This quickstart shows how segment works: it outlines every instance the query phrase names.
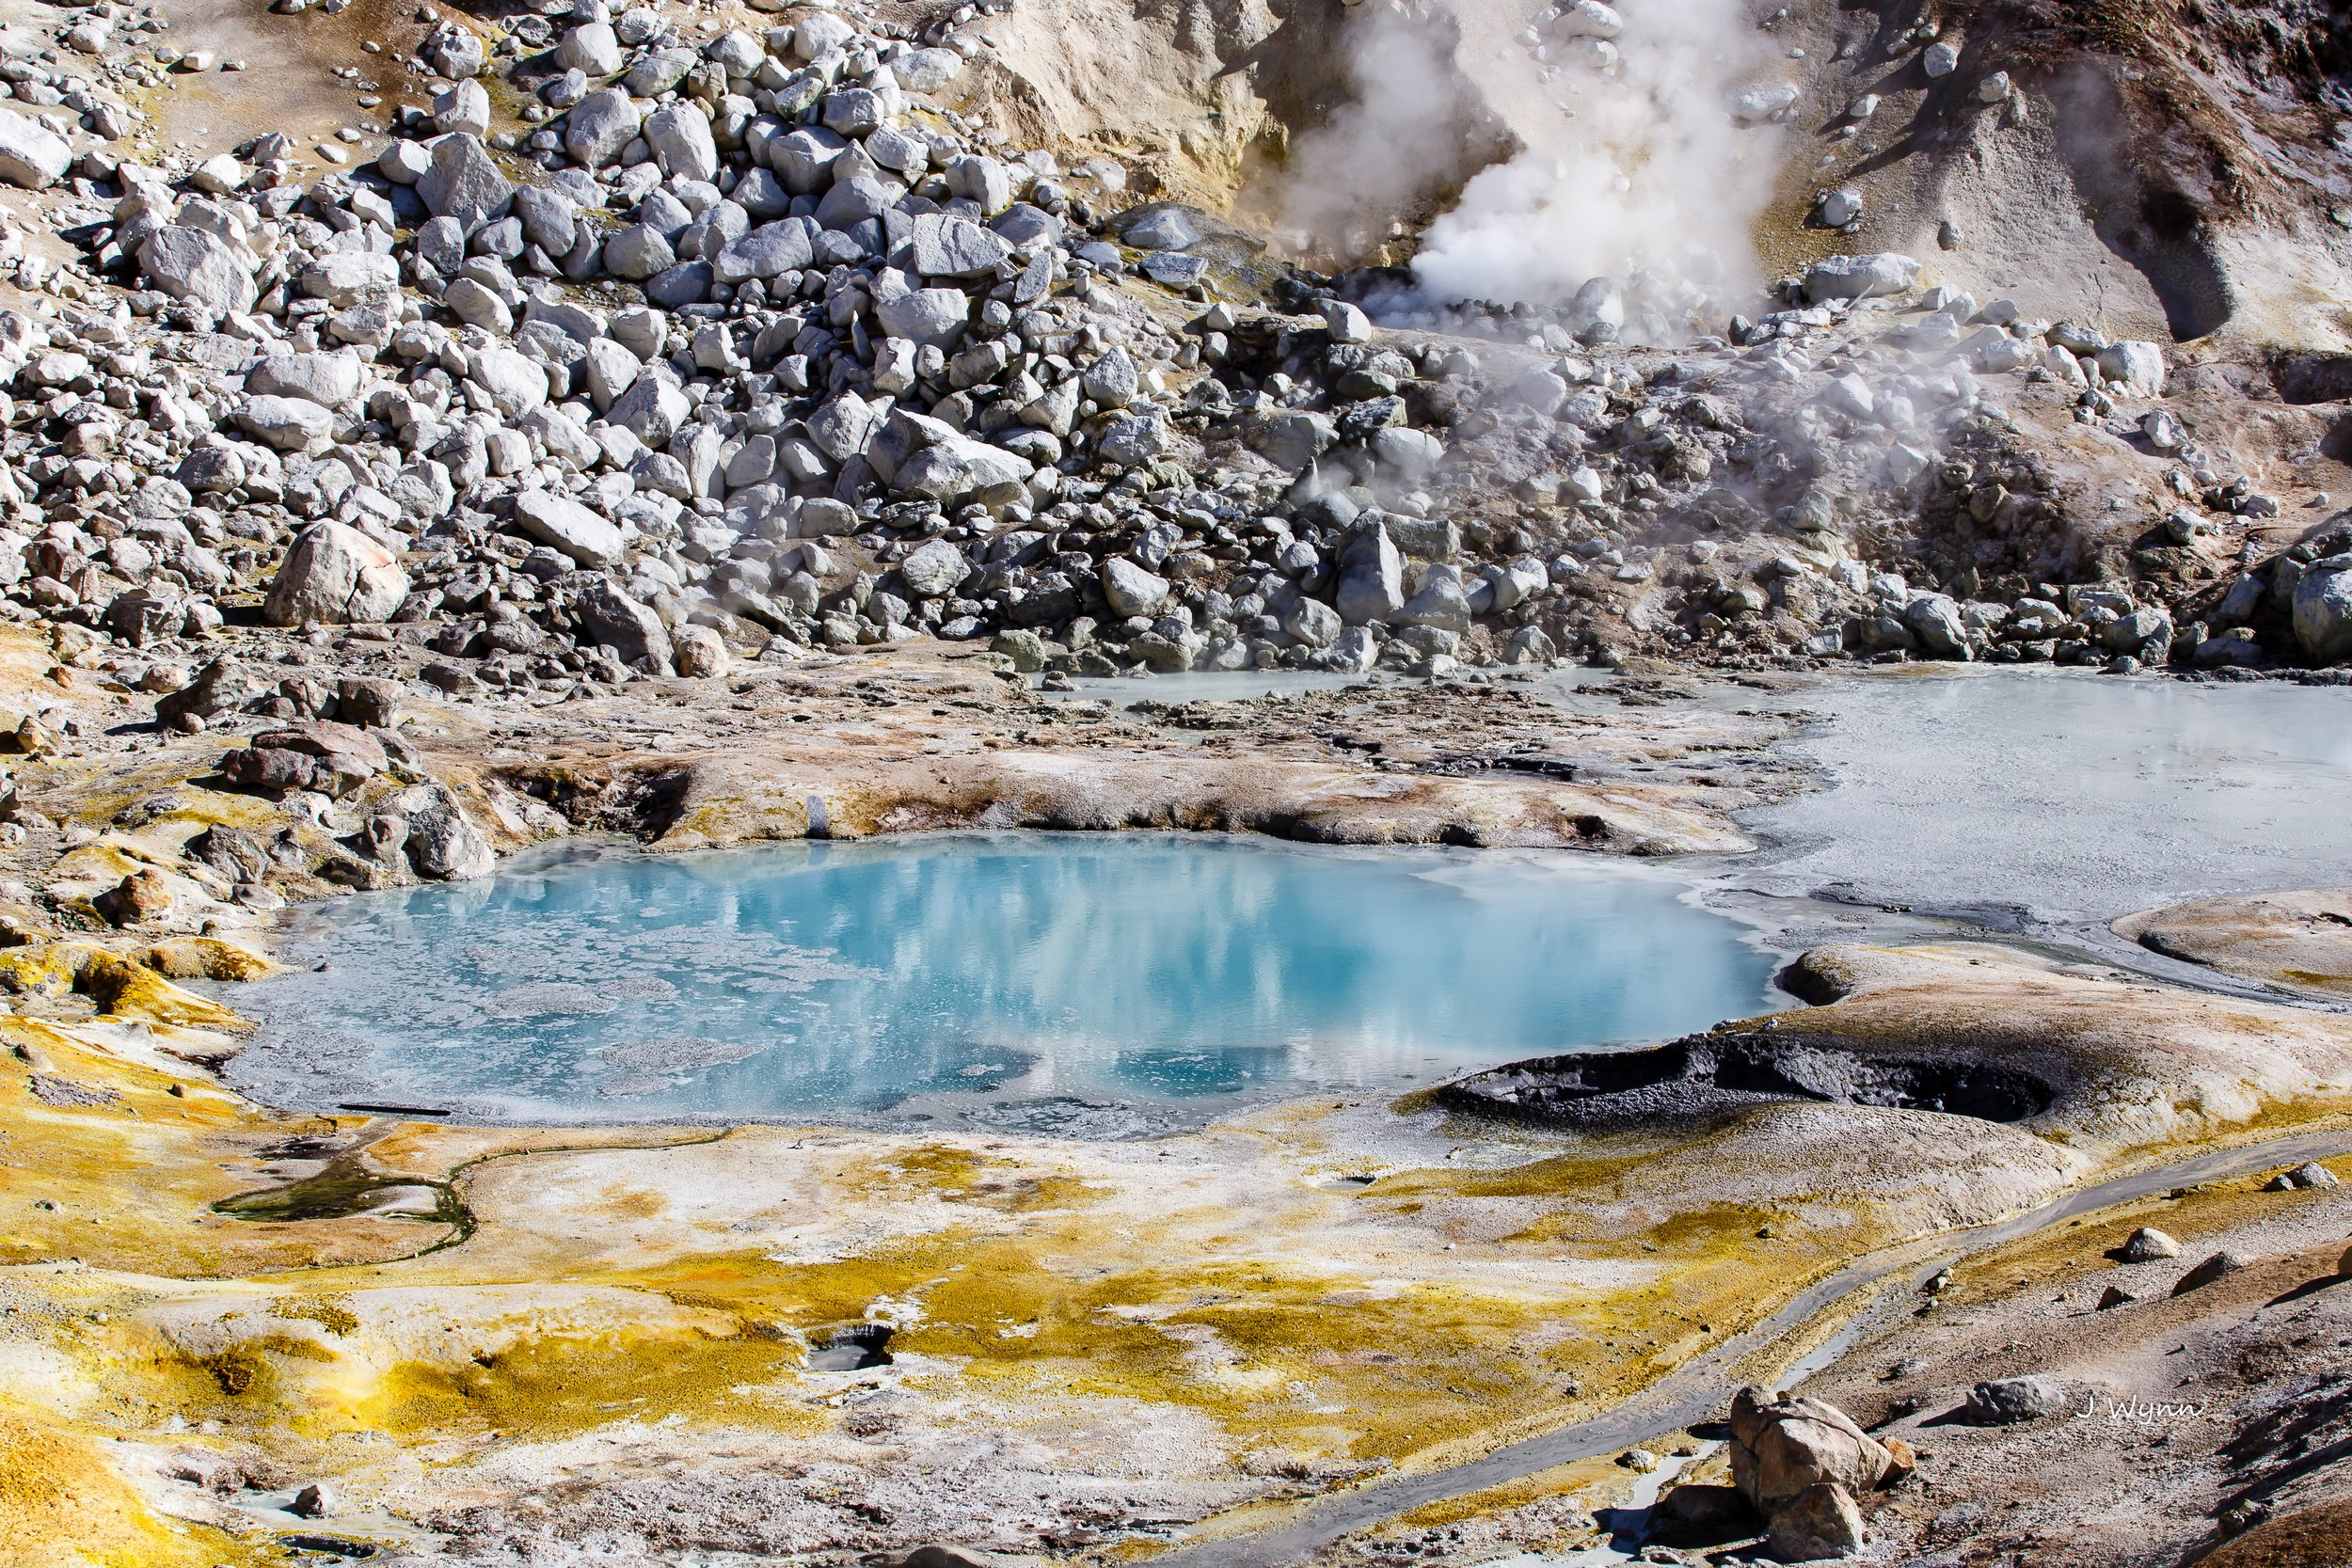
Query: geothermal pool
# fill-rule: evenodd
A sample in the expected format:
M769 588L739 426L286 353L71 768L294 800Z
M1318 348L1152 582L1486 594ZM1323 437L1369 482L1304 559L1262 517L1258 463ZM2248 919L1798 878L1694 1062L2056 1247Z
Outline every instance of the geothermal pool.
M1321 1090L1387 1092L1538 1053L1668 1037L1765 1007L1772 958L1732 922L1696 905L1685 882L1651 869L1564 853L1303 847L1258 838L1142 834L946 834L849 844L800 844L665 857L614 851L518 861L489 881L342 898L293 916L283 974L223 996L264 1026L230 1073L259 1099L294 1108L385 1103L444 1110L465 1118L561 1122L773 1118L992 1126L1096 1136L1135 1135L1196 1122L1243 1102Z

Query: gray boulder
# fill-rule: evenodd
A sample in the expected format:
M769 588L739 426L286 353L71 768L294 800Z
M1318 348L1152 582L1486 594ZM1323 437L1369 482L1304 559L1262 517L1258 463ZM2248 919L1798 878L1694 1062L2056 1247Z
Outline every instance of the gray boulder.
M935 538L911 552L899 564L898 570L910 593L920 598L941 597L952 592L969 577L972 568L961 550L953 542Z
M405 834L401 847L419 877L434 880L471 879L488 875L495 868L495 855L485 836L468 819L453 794L438 782L426 782L401 790L385 802L385 810L405 821Z
M675 264L677 259L668 239L657 229L642 222L625 227L606 239L602 247L604 266L613 277L638 282L659 275Z
M454 218L469 230L508 215L516 188L498 168L485 145L472 135L459 134L446 136L435 145L430 165L417 182L417 191L432 214Z
M946 348L961 336L966 325L970 304L963 292L952 289L927 289L909 293L877 304L875 315L886 336Z
M218 313L250 311L259 293L249 257L208 230L175 225L159 229L142 243L137 253L140 270L151 286L173 298Z
M914 219L912 242L914 269L925 277L967 277L993 276L998 266L1012 255L1012 246L1005 239L968 219L927 213Z
M1293 604L1282 622L1284 630L1307 647L1319 650L1330 646L1343 631L1343 622L1337 611L1320 600L1301 596Z
M1869 255L1830 257L1815 263L1805 272L1803 288L1807 302L1817 303L1837 299L1858 299L1899 293L1914 286L1921 266L1915 259L1900 253L1879 253Z
M597 578L577 596L583 641L612 648L626 664L648 666L665 673L671 665L672 646L668 634L656 613L605 578Z
M665 448L691 408L684 392L664 375L644 374L613 402L608 415L610 422L627 429L645 446L658 451Z
M671 177L707 182L717 178L719 160L708 119L699 109L681 103L658 110L645 120L643 134L663 173Z
M1335 597L1336 609L1343 621L1353 627L1384 621L1404 606L1403 557L1381 524L1376 522L1352 536L1343 555L1341 576Z
M1904 610L1904 623L1925 650L1940 657L1966 660L1971 656L1963 623L1956 601L1944 594L1928 594L1913 600Z
M40 189L50 186L64 175L73 157L69 144L29 117L0 110L0 180L23 188Z
M578 70L590 76L608 76L619 71L622 66L622 52L616 34L610 23L585 23L567 30L553 51L553 63L561 71Z
M2352 555L2337 555L2312 563L2295 588L2292 599L2292 619L2296 639L2306 657L2317 664L2335 664L2352 657Z
M262 604L264 619L274 626L294 626L311 620L326 624L376 623L388 619L408 594L411 582L391 551L356 530L332 520L316 523L294 540Z
M714 278L721 283L737 284L755 277L764 279L810 267L814 255L811 236L803 220L788 219L762 225L729 242L712 261Z
M278 451L302 451L326 443L334 433L334 417L328 409L307 399L271 395L247 398L235 414L237 425L261 443Z
M1122 617L1152 614L1165 603L1171 587L1168 580L1121 557L1113 557L1104 562L1102 571L1102 584L1104 595L1113 610Z
M930 499L946 505L958 504L977 493L1002 485L1025 483L1035 472L1035 465L1012 452L957 434L918 451L898 467L892 481L893 488L909 495Z
M332 409L357 398L367 378L367 368L355 353L312 353L266 355L246 375L246 388L249 393L302 398Z
M517 495L514 504L515 524L521 533L557 550L586 568L606 568L620 562L625 549L625 538L617 527L578 501L545 489L528 489Z
M1961 1413L1966 1424L1984 1426L2017 1424L2058 1414L2072 1407L2073 1400L2064 1383L2044 1374L1979 1382L1970 1392Z
M612 87L590 93L569 112L564 132L564 150L576 162L593 168L610 165L642 130L641 115L628 93Z

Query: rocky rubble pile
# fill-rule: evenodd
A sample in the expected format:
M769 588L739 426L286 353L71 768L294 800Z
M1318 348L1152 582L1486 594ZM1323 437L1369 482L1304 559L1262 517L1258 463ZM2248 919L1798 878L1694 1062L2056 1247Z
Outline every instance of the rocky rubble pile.
M1454 668L1649 649L1740 662L1848 657L2241 664L2341 657L2351 641L2337 556L2267 564L2185 622L2160 591L2073 551L2063 519L2005 455L2005 387L2061 390L2084 420L2172 461L2182 508L2160 526L2185 549L2224 515L2276 510L2166 411L2163 351L1917 284L1909 257L1836 258L1788 282L1786 307L1672 349L1618 345L1628 291L1597 278L1560 311L1490 311L1482 344L1445 331L1377 329L1359 304L1394 279L1285 277L1271 310L1208 303L1209 220L1172 205L1098 215L1077 179L926 102L963 71L966 50L870 37L830 9L691 46L657 11L581 6L522 20L492 49L453 22L418 51L437 89L368 166L300 185L280 135L165 175L85 153L76 195L108 205L78 236L126 295L71 321L0 312L0 368L10 376L0 562L8 614L84 627L142 656L135 678L167 691L246 594L275 626L388 622L430 681L453 693L567 691L923 637L986 641L1024 670ZM526 92L528 132L492 134L486 77ZM184 725L218 717L183 703L163 716Z

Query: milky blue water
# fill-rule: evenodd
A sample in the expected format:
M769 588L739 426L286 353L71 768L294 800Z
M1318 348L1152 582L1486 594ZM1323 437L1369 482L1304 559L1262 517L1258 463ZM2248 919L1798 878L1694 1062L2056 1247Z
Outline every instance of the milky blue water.
M612 852L548 861L479 882L342 898L295 916L283 976L220 993L265 1027L231 1073L262 1099L289 1106L399 1102L489 1119L605 1121L685 1117L938 1121L1120 1135L1184 1124L1247 1101L1327 1089L1390 1091L1541 1052L1668 1037L1765 1006L1772 958L1665 874L1586 856L1436 849L1341 850L1214 835L961 834L834 844L798 844L670 857Z

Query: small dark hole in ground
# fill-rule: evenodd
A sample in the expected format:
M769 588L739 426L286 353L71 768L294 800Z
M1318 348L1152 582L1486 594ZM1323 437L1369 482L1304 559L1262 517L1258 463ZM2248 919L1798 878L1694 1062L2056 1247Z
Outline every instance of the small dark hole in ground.
M896 1331L888 1324L862 1323L813 1334L816 1342L807 1362L811 1370L836 1372L863 1370L874 1367L891 1365L894 1360L885 1348Z

